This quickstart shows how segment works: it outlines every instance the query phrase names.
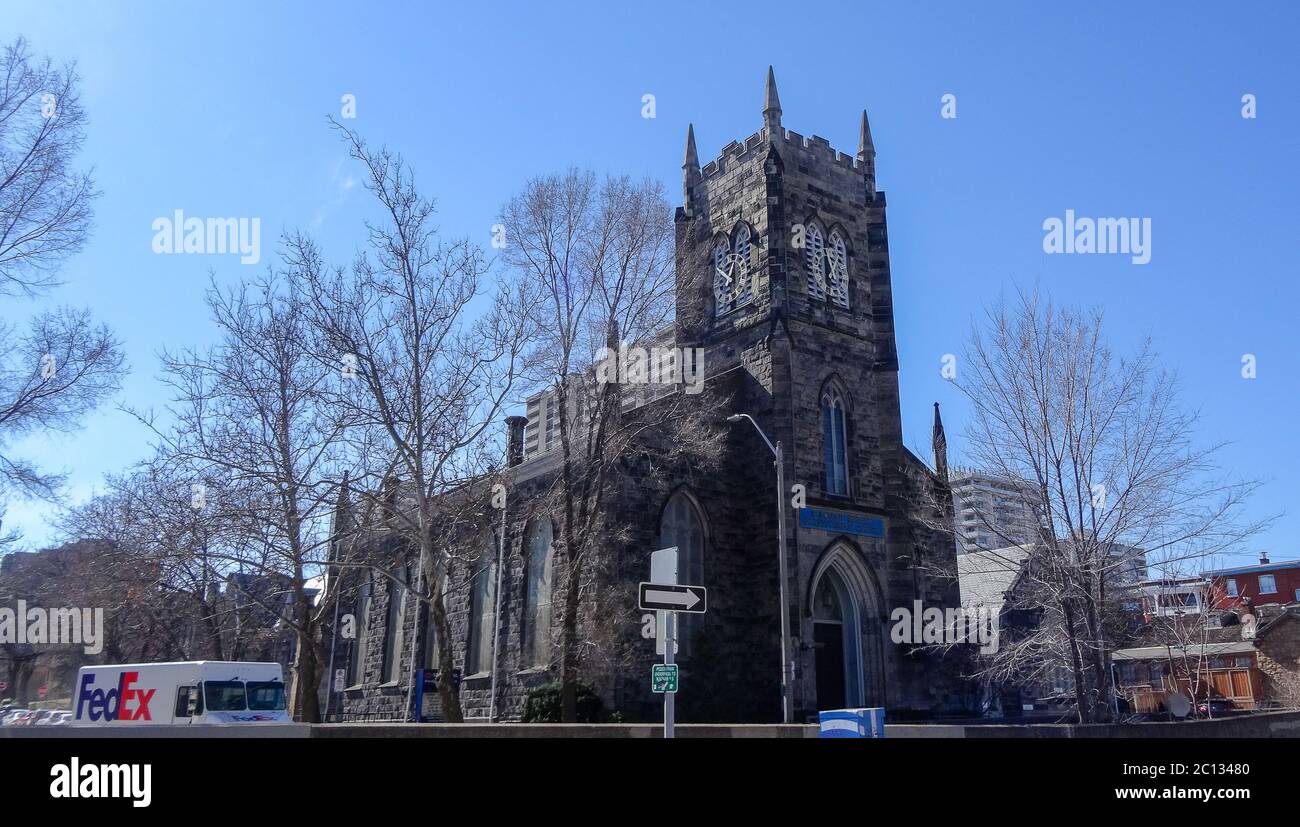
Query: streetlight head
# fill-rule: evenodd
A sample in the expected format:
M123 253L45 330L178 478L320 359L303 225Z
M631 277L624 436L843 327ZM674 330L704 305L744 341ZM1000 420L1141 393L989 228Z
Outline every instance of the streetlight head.
M745 417L739 414L735 414L727 417L725 421L732 422L736 422L743 421Z

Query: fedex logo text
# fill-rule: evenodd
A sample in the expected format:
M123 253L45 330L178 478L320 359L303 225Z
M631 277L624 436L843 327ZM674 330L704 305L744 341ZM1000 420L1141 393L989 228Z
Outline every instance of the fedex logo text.
M120 672L117 687L106 690L93 687L96 673L87 673L83 676L77 700L76 719L81 720L86 716L92 721L139 720L152 721L149 706L156 689L143 690L134 688L139 672Z

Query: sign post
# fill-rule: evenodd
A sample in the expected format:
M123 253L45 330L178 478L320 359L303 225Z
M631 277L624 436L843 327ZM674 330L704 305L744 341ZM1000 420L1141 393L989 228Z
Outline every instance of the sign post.
M664 665L667 671L676 673L677 667L674 662L676 645L675 627L676 623L676 613L667 610L664 614L666 620ZM665 713L664 722L664 738L675 738L675 692L670 693L664 692L664 709Z
M651 582L663 585L676 585L678 578L678 558L676 546L654 551L651 556ZM662 653L664 657L664 666L672 665L675 672L674 658L676 647L674 624L675 615L672 611L656 610L657 637L663 641ZM675 726L675 693L664 693L664 738L673 738Z
M677 580L677 569L676 548L670 548L653 552L651 556L651 581L658 584L675 584ZM662 610L654 611L655 620L656 654L663 655L665 651L665 639L667 628L667 612Z
M664 695L664 738L675 738L675 696L679 686L679 671L675 659L677 648L677 613L704 614L707 607L707 590L702 586L678 584L678 568L677 549L673 547L654 551L651 556L651 580L640 584L638 599L639 609L656 612L656 627L657 652L663 654L663 663L652 666L651 686L653 692Z

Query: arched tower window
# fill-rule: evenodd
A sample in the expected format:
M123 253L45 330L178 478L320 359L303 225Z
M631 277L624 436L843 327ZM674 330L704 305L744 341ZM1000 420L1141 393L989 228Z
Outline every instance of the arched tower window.
M553 528L549 519L542 518L535 523L529 538L526 577L526 590L524 596L523 656L525 665L544 668L550 664L551 642L553 542Z
M807 228L805 239L805 264L807 276L807 285L810 298L825 301L827 293L824 269L826 265L826 254L824 236L820 227L815 223L810 223Z
M752 283L751 262L752 249L750 228L747 224L739 223L735 231L733 247L734 251L734 269L735 273L734 306L739 307L749 304L752 299L753 287Z
M678 551L678 581L683 584L700 585L704 583L703 561L705 537L703 518L689 495L679 491L670 498L662 514L659 541L659 548L677 547ZM698 615L679 613L677 630L678 648L678 658L685 658L690 655L694 639L698 631Z
M825 472L825 493L832 495L848 496L847 443L847 418L845 398L841 391L833 383L827 385L821 398L821 403L823 438L823 456Z
M842 235L838 230L833 230L830 235L826 249L825 280L827 294L836 305L847 308L848 302L847 246Z

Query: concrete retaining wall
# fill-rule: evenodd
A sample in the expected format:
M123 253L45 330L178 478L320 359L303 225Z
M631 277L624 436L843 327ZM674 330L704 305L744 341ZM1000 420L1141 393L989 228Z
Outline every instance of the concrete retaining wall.
M180 725L93 727L0 727L0 739L44 738L51 739L150 738L312 738L312 725L296 724L275 724L255 726L217 726L195 727Z
M422 724L329 724L313 726L312 738L389 737L436 737L529 738L663 738L663 725L643 724ZM818 738L818 727L810 725L767 725L679 724L676 728L677 737L692 738Z
M662 738L662 725L649 724L380 724L333 724L212 727L154 726L99 728L45 727L0 728L0 738L154 738L158 737L279 738ZM1111 725L1031 724L886 724L887 738L1047 739L1074 738L1300 738L1300 712L1274 712L1203 721ZM818 728L814 725L679 724L675 731L680 738L818 738Z

